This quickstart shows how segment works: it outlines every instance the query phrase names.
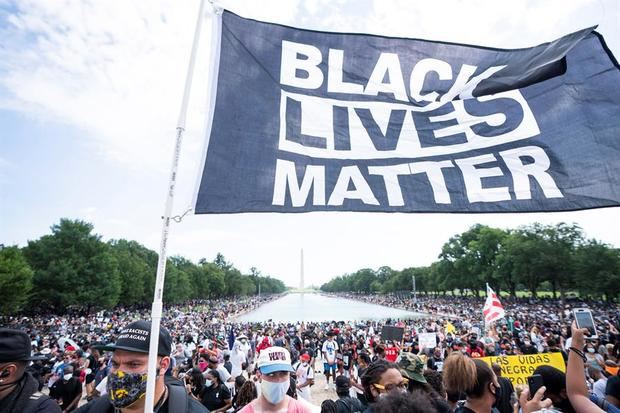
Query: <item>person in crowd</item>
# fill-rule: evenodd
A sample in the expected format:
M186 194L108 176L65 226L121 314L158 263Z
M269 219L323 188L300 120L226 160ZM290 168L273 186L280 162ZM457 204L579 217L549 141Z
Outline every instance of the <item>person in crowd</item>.
M423 392L416 391L412 393L406 392L394 392L383 397L373 405L373 413L436 413L438 412L428 398Z
M295 365L295 374L297 394L298 396L303 398L309 402L312 402L312 397L311 388L314 384L314 371L311 365L309 364L310 358L309 354L306 353L301 356L299 361Z
M151 322L140 320L129 324L121 331L115 343L103 346L100 350L113 352L110 372L107 378L107 395L93 400L80 408L75 413L123 413L142 412L145 408L145 397L147 382L148 359L151 330ZM162 327L159 334L157 364L157 375L155 379L155 389L153 410L159 413L209 413L198 401L188 396L183 384L175 379L171 379L170 383L165 383L164 375L170 364L170 359L172 340L168 330Z
M501 366L496 363L492 363L492 369L496 376L498 382L500 386L500 391L494 406L500 413L513 413L513 406L514 388L510 380L502 376Z
M320 412L323 413L336 413L338 412L336 403L335 401L330 399L326 399L321 403L321 407Z
M582 329L578 329L574 321L572 327L572 338L567 367L566 378L566 393L574 410L580 413L592 413L607 412L616 413L620 412L620 388L617 389L616 397L606 395L605 399L601 399L594 394L589 394L584 373L584 369L586 357L583 351L586 343L585 336L590 333L587 328ZM607 386L610 386L610 379L608 379Z
M73 366L69 365L64 368L62 379L56 381L50 389L50 397L57 400L63 412L71 412L76 409L81 398L83 389L82 384L78 378L74 376Z
M259 397L248 404L240 410L241 413L270 412L278 412L282 411L289 412L302 413L319 412L318 408L303 399L294 399L286 394L290 386L290 373L294 372L291 363L290 353L285 348L279 347L269 347L262 350L258 356L257 365L257 379L260 383L261 393Z
M258 397L257 390L256 386L253 380L246 380L236 393L233 402L233 407L235 408L235 412L239 411Z
M212 371L217 371L220 379L224 383L230 382L231 383L235 380L228 371L223 365L219 363L218 359L214 356L209 356L207 369L204 371L203 376L206 378L208 374Z
M365 410L365 408L361 401L356 398L352 398L350 395L351 383L351 379L344 375L340 375L335 379L336 389L336 393L339 398L335 401L337 413L360 413Z
M544 365L536 368L533 373L541 375L543 383L546 388L545 397L549 398L552 401L554 408L566 413L575 413L575 410L571 403L567 394L566 383L566 377L565 373L556 368L551 366Z
M587 374L590 378L591 382L592 393L601 399L605 397L605 390L607 382L607 377L602 373L602 369L597 365L592 364L587 367Z
M442 373L435 370L428 370L428 369L423 372L423 375L427 382L433 389L442 399L447 400L447 393L443 384L443 377Z
M26 369L30 361L38 358L31 355L31 340L25 332L19 330L2 328L0 332L0 412L5 413L15 412L34 413L57 413L62 411L57 403L39 391L39 384Z
M189 374L184 377L185 385L189 395L193 397L197 400L201 400L199 397L205 385L205 380L200 369L198 368L192 368Z
M479 359L472 359L460 353L453 353L445 360L444 369L444 384L448 392L463 392L466 396L465 403L455 409L455 413L491 413L494 405L499 396L501 388L494 373L489 365L485 362ZM523 412L532 411L536 410L528 410L535 408L538 410L551 406L551 401L542 402L542 393L537 394L537 398L531 399L539 402L535 405L532 403L522 407Z
M325 390L328 390L330 387L329 380L331 376L335 382L336 372L336 354L339 349L338 343L334 339L334 333L331 331L327 333L327 340L323 343L322 347L323 363L324 374L326 378Z
M419 356L406 352L402 352L397 359L397 363L404 377L408 379L408 391L411 393L418 392L427 397L433 406L433 409L441 413L450 413L451 409L447 403L428 383L423 374L424 368L424 363ZM422 397L418 393L417 398Z
M239 337L234 343L232 351L231 350L230 360L232 367L230 372L232 377L235 378L239 376L244 371L243 366L247 361L247 349L245 352L243 348L243 343L241 340L246 340L248 339L244 336L244 338L240 340Z
M232 400L232 407L235 408L238 406L237 402L237 398L240 390L247 380L244 376L238 376L235 378L234 385L234 390Z
M605 396L605 400L609 403L609 408L605 410L610 413L620 413L620 376L614 376L609 378L606 384Z
M372 413L373 404L377 402L381 396L393 392L403 392L407 391L408 384L408 380L403 377L397 364L387 362L382 360L370 364L361 378L364 391L364 395L368 403L368 406L365 412Z
M237 376L232 376L232 364L230 360L230 352L226 351L224 353L223 366L228 372L231 376L233 380Z
M198 397L202 404L212 413L222 413L228 410L232 405L232 400L230 391L222 381L218 371L213 369L207 373L204 387Z

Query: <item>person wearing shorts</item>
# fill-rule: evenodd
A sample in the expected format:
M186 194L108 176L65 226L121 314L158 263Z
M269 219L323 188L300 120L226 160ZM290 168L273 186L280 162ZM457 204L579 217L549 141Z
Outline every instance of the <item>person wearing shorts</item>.
M325 390L329 389L329 381L331 375L333 378L333 386L335 389L336 367L337 369L336 357L336 353L339 349L338 344L334 339L334 333L332 332L327 333L328 339L323 343L322 350L323 357L324 363L324 373L326 377L326 381Z

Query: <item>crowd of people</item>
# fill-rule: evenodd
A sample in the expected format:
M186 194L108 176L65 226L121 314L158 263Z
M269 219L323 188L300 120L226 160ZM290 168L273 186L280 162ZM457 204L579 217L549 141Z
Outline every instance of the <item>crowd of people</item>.
M422 313L416 318L404 320L372 320L281 323L270 321L258 323L236 321L235 317L275 297L239 300L207 300L167 308L163 317L158 362L158 401L170 412L180 387L187 396L185 411L240 412L282 411L369 412L531 412L550 408L564 412L620 412L620 332L620 308L613 303L529 299L503 300L507 317L491 325L481 324L483 299L468 297L421 297L373 295L342 295L349 298ZM16 377L38 385L36 390L46 389L63 412L134 411L144 390L148 342L149 326L147 309L119 308L94 314L39 315L35 317L4 317L1 326L27 334L30 353L20 360L32 363L25 369L15 368ZM564 361L563 369L541 364L530 374L539 377L544 386L531 395L527 385L514 383L502 376L502 367L487 360L487 356L532 355L558 352ZM587 332L573 324L572 309L586 307L593 312L598 339L589 339ZM4 397L3 372L9 360L0 359L0 412L17 410L5 410L15 399ZM387 337L387 326L402 330L402 338ZM424 345L420 336L434 333L435 345Z

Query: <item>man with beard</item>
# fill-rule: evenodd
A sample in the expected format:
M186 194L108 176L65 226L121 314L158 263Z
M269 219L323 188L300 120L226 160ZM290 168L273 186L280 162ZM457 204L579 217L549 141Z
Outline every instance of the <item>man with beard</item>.
M91 402L78 409L76 413L126 413L143 412L145 408L145 396L146 390L151 323L143 320L132 323L122 330L115 344L102 346L103 351L113 351L112 362L112 367L107 378L107 395ZM189 397L182 382L171 378L164 383L164 375L171 362L170 358L172 341L171 336L165 328L160 328L159 337L154 402L153 410L159 413L208 413L207 409L196 400Z
M28 335L22 331L9 329L0 329L0 413L14 412L33 413L60 413L60 408L56 402L38 391L39 383L26 370L28 363L36 358L31 356L31 341Z

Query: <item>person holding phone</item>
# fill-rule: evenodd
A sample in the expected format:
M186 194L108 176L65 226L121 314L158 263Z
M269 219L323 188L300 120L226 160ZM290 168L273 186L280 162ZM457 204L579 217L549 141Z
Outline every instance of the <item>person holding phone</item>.
M578 412L593 413L599 413L606 412L615 413L620 412L620 408L604 400L600 400L596 395L592 394L589 395L584 372L584 365L586 358L582 350L585 346L586 339L586 335L590 333L589 328L579 328L574 320L571 327L572 331L572 339L567 368L567 393L571 403Z

